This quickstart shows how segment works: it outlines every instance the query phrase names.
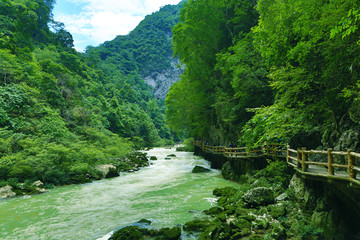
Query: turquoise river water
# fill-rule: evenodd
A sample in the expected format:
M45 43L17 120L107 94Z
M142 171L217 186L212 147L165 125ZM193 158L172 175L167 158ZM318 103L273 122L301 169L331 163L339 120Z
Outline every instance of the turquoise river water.
M120 177L98 181L88 184L64 186L50 190L45 194L21 197L0 201L0 239L8 240L13 239L42 239L46 240L55 239L63 240L78 239L106 240L112 232L126 225L130 225L143 218L151 220L153 228L170 227L192 220L204 210L209 208L217 201L212 194L213 189L217 187L236 186L236 184L223 179L218 169L207 173L195 174L190 172L195 165L209 167L209 163L200 157L195 156L191 153L177 152L173 149L158 148L148 151L148 156L157 156L158 160L150 161L152 165L133 173L124 173ZM164 160L168 154L177 154L170 160Z

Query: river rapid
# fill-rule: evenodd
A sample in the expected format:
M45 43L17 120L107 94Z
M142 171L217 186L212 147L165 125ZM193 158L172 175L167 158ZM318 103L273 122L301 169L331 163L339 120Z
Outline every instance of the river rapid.
M13 239L47 239L108 239L111 233L123 226L130 225L143 218L152 220L151 228L171 227L187 222L200 215L202 211L211 207L217 201L212 194L213 188L237 185L235 183L224 180L217 169L207 173L194 174L190 172L196 164L209 168L209 163L204 159L185 152L177 152L173 149L156 148L147 152L149 156L156 156L158 160L150 161L151 165L133 173L124 173L119 177L111 179L106 179L87 184L66 186L53 189L42 195L26 196L0 201L0 239L8 240ZM170 160L164 160L170 154L177 154Z

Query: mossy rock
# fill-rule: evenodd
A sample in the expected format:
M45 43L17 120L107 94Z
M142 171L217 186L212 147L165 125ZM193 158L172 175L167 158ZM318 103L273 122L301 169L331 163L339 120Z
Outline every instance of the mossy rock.
M256 229L261 229L259 230L265 229L265 230L269 228L270 227L270 223L268 219L264 218L260 218L256 219L256 220L252 222L252 227Z
M151 155L150 160L157 160L157 157L156 156L152 156Z
M246 209L240 206L238 206L235 211L235 215L238 216L245 216L249 214L250 210L248 209Z
M241 230L242 231L237 232L230 237L230 240L235 240L242 239L242 237L249 236L251 234L251 230L249 228L245 228Z
M181 235L181 227L176 227L172 228L164 228L159 230L159 232L163 237L164 240L176 240L180 239Z
M257 218L255 217L257 216L248 214L243 216L242 215L242 219L244 219L250 222L255 220Z
M222 197L220 197L217 202L219 202L217 203L221 206L224 206L227 202L228 201L228 197L224 196Z
M237 189L233 187L227 187L223 188L215 188L213 191L213 195L220 197L225 196L233 196L237 191Z
M209 172L212 170L203 167L201 166L195 166L192 171L192 173L198 173Z
M268 210L272 217L276 219L278 218L286 215L286 208L284 204L280 203L272 205L270 205L268 206Z
M227 218L226 219L226 215L225 212L221 213L217 215L217 219L218 219L222 222L226 222Z
M118 173L116 168L114 167L115 168L110 168L109 167L108 172L105 177L106 178L111 178L120 176L120 174Z
M271 237L277 240L285 240L286 238L286 232L285 228L281 224L279 221L273 221L271 224L271 231L269 235Z
M183 152L187 152L187 151L186 147L178 147L177 146L176 151Z
M216 224L218 223L213 223L213 224L209 226L204 230L200 236L200 240L210 240L214 239L212 235L213 235L213 233L217 230L220 225L221 227L221 224L220 223Z
M167 157L176 157L176 155L174 154L171 154L167 155Z
M244 194L242 198L246 204L247 203L250 207L265 206L271 204L274 202L274 194L273 190L269 188L259 187L250 190Z
M139 220L138 222L135 223L140 224L150 225L152 222L150 220L144 219Z
M232 230L229 226L228 224L224 223L221 224L217 223L207 228L200 237L201 240L214 240L212 239L221 240L230 239L230 238L232 234Z
M259 178L252 183L251 186L252 188L263 187L271 187L271 183L264 177L261 177Z
M213 207L209 209L204 211L205 214L210 215L216 215L224 211L223 210L223 209L219 207Z
M186 231L194 231L201 232L203 231L212 224L210 220L204 220L196 219L198 220L193 220L188 222L184 224L183 229Z
M237 207L231 204L228 204L223 207L225 208L223 209L228 210L232 212L235 212L236 208Z
M240 229L251 228L251 223L248 221L244 219L238 219L231 221L230 224L229 224L232 229Z
M254 234L255 235L251 235L249 238L249 240L263 240L264 238L264 237L260 235Z
M109 239L110 240L144 240L143 233L139 227L133 226L127 226L129 227L125 227L115 232Z

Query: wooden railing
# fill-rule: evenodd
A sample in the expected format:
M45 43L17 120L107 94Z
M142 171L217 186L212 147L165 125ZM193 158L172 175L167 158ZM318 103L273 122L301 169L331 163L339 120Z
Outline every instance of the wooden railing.
M199 141L194 141L193 145L200 147L205 152L224 155L225 157L238 159L247 158L253 158L267 156L286 158L286 162L293 167L299 172L304 175L344 181L348 181L357 185L360 186L359 171L360 173L360 154L349 150L347 152L337 151L333 151L330 147L327 151L317 150L308 150L305 148L295 150L287 146L280 144L269 144L262 146L258 146L251 148L239 147L241 148L235 147L212 146ZM316 157L317 161L308 159Z
M295 150L288 148L287 151L287 163L295 167L295 169L301 169L301 173L312 176L325 176L328 178L338 180L347 180L353 183L360 185L360 179L357 178L358 174L356 173L360 172L360 154L349 150L347 152L337 151L333 151L330 147L327 151L317 150L306 150L306 148ZM308 157L312 155L320 156L318 161L310 161ZM335 163L334 159L337 158L341 160L336 162ZM310 166L314 166L311 169Z

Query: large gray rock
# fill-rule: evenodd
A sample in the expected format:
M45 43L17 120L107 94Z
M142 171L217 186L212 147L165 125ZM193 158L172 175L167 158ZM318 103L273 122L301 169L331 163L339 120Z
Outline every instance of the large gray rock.
M44 184L39 180L35 181L32 185L32 186L36 187L37 192L40 193L45 193L46 191L44 187Z
M0 199L10 198L16 196L16 193L12 191L12 187L8 185L7 186L1 187L0 190Z
M304 180L296 175L295 173L290 181L289 188L293 190L295 198L301 201L303 201L305 197L307 190L306 192L306 188Z
M179 81L180 77L184 70L183 66L179 67L180 63L179 59L170 57L171 68L168 69L160 72L153 72L148 76L144 76L143 79L147 84L153 87L155 96L158 98L165 99L166 95L169 91L170 88L172 84L178 81Z
M36 187L39 188L44 188L44 184L39 180L36 181L31 185Z
M342 133L340 138L335 148L333 149L337 150L346 151L349 149L355 151L360 149L360 134L359 130L354 129L350 129Z
M115 177L120 175L118 174L115 166L109 164L107 165L99 165L95 167L96 169L97 170L102 173L102 177L104 178Z
M274 203L274 194L273 190L269 188L259 187L250 190L244 194L243 199L245 203L252 207L261 206L265 206Z

